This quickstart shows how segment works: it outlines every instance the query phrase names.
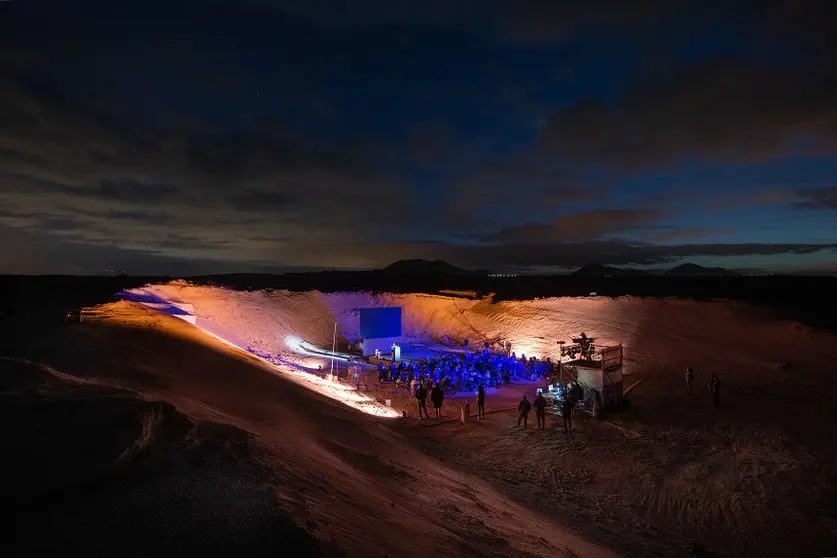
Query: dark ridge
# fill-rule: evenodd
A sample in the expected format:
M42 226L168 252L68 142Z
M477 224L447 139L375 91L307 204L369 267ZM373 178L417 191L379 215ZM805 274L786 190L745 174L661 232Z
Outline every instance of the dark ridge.
M691 263L685 263L667 271L665 274L669 276L678 276L707 277L712 276L716 277L731 276L737 275L736 273L719 267L710 268Z
M586 265L572 273L571 276L586 277L632 277L651 276L651 273L643 270L626 269L598 264L595 263Z
M420 259L411 259L409 260L400 260L393 263L384 268L383 271L390 274L435 275L467 275L466 271L442 260L438 260L432 261Z

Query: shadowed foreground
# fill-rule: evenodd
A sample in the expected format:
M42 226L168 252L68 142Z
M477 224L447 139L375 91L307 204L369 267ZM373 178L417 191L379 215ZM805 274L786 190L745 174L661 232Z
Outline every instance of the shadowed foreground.
M585 557L613 555L570 535L550 519L504 497L487 485L421 453L399 429L300 387L256 361L205 336L190 325L125 302L101 306L84 324L69 326L20 321L7 328L0 377L4 414L1 432L21 473L2 479L9 515L17 515L16 531L4 537L3 555L153 555L416 556L570 556L569 548Z
M9 555L50 556L111 555L149 556L166 554L275 556L277 547L287 550L289 555L324 556L319 543L292 522L278 505L264 467L256 463L248 435L237 429L213 423L195 423L167 403L147 402L130 392L56 377L48 369L25 360L2 360L2 404L5 416L15 419L0 421L0 435L6 443L7 454L19 467L16 475L3 478L5 501L10 508L5 517L16 517L14 531L2 539L14 544Z
M589 540L627 556L686 556L697 542L718 556L832 556L837 524L833 393L837 393L837 337L778 319L766 311L726 301L559 299L501 303L420 295L245 293L171 285L201 312L256 346L280 348L289 333L324 344L331 339L331 319L363 305L398 305L405 308L405 329L468 338L478 330L487 338L507 334L516 347L538 355L575 330L626 343L631 382L643 380L631 393L632 408L598 422L581 420L573 437L567 440L553 416L546 431L517 429L515 414L497 409L498 399L488 399L489 418L469 423L377 420L310 391L248 355L232 350L182 321L124 302L101 306L79 326L49 325L37 320L8 321L1 337L0 385L5 413L2 432L19 473L2 477L18 515L19 533L2 539L22 556L80 552L147 555L172 550L185 554L325 554L341 552L348 556L611 556ZM704 385L711 370L723 380L722 408L711 408ZM696 367L695 394L686 394L682 370Z

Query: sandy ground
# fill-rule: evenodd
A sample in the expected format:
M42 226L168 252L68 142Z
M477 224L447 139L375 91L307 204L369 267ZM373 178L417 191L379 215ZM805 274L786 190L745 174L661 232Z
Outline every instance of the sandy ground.
M4 409L13 409L3 428L25 479L5 479L15 496L16 530L3 540L12 556L89 554L146 556L166 550L189 555L282 555L411 556L609 556L613 554L568 533L546 516L501 494L487 483L448 466L444 457L426 456L395 422L386 423L308 391L255 361L216 342L184 322L124 302L105 307L79 326L15 328L16 342L7 344L2 366Z
M385 404L388 399L391 407L401 416L406 411L408 419L418 419L418 406L416 398L408 386L397 387L391 382L377 383L377 372L373 371L363 375L368 383L363 392L377 401ZM536 388L543 387L542 382L520 382L499 389L495 388L489 389L486 398L486 412L493 412L517 407L524 394L532 400L536 392ZM452 392L446 392L440 412L440 419L444 421L455 420L460 420L463 414L462 405L468 405L469 417L477 418L477 402L476 395L465 392ZM435 419L435 411L428 396L426 403L429 415Z
M0 404L4 410L0 431L5 444L3 459L12 471L2 476L5 516L15 518L12 524L5 523L0 549L4 556L28 556L275 555L276 548L286 548L295 555L329 556L321 544L294 523L277 503L268 470L261 463L244 432L225 425L191 420L168 403L147 401L132 392L100 385L94 378L65 375L53 367L18 358L4 358L1 362Z
M165 288L194 304L196 311L264 350L282 348L285 335L295 335L327 345L334 313L347 337L351 337L351 308L400 303L405 309L405 330L418 337L448 335L507 339L523 351L546 357L556 341L582 330L595 337L625 343L631 382L643 380L631 393L632 408L600 422L582 421L568 440L551 420L547 431L517 429L515 413L498 410L482 422L378 420L307 391L251 359L217 343L186 324L127 303L108 305L89 323L48 329L16 327L2 354L34 363L0 360L4 379L10 365L23 380L3 385L3 397L30 415L44 407L40 430L7 425L6 438L14 440L22 467L42 459L40 432L72 413L40 394L57 392L70 401L89 398L88 390L120 390L103 396L109 409L90 411L85 424L54 438L92 447L105 440L110 453L83 452L91 461L69 468L62 486L81 486L86 471L98 467L109 478L122 475L119 456L145 439L160 440L154 463L176 460L163 468L184 483L208 473L220 475L211 486L234 500L254 502L249 516L230 504L210 505L219 498L212 490L189 489L199 509L213 509L215 524L189 509L178 517L195 532L207 527L253 543L253 554L277 544L277 540L246 536L252 526L275 521L271 534L298 545L323 545L305 553L340 551L352 556L554 556L567 555L685 556L696 541L721 556L824 556L837 554L837 428L833 396L837 391L837 341L833 335L774 319L767 313L734 303L628 299L556 299L502 304L424 295L346 295L237 293L178 286ZM712 370L723 380L722 409L712 409L704 386ZM696 368L695 396L685 394L683 370L690 365ZM20 488L21 508L38 509L37 493ZM500 410L520 395L512 389L487 405ZM149 494L168 493L159 474L149 474ZM36 555L45 543L26 539L18 554ZM153 552L151 536L138 540L137 556ZM32 486L47 473L35 467L27 479ZM67 448L52 440L54 455L68 454ZM105 423L114 436L95 436ZM187 458L194 451L210 457L202 461ZM125 426L118 425L111 413L120 413ZM233 467L207 466L213 459ZM24 513L24 529L35 529ZM85 547L76 534L74 549ZM103 505L118 508L113 497Z

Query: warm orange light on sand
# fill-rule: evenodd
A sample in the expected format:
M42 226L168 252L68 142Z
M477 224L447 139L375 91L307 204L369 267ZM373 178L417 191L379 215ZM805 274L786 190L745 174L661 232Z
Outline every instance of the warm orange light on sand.
M251 353L231 342L196 325L202 332L228 346L243 352L251 358L255 358L268 369L285 377L309 389L367 414L381 418L396 418L400 416L396 410L382 405L373 399L357 391L354 387L337 382L326 380L307 372L295 371L289 368L274 364L258 356Z
M534 344L530 343L526 340L521 340L512 344L512 349L515 354L519 357L526 355L527 357L536 356L538 352L535 347Z
M354 387L323 379L311 373L293 370L289 367L274 364L201 326L200 320L190 319L194 317L175 315L175 317L192 325L208 337L216 340L227 346L242 352L249 357L257 360L267 369L283 376L306 388L370 415L382 418L396 418L401 416L398 412L357 391ZM131 327L139 326L140 317L126 308L118 306L107 307L107 320ZM289 337L286 341L293 352L320 359L327 359L323 355L309 351L302 347L303 340ZM89 316L94 319L104 318L103 306L86 309ZM156 311L160 310L152 305L139 303L145 307ZM337 355L334 359L343 361L347 358Z

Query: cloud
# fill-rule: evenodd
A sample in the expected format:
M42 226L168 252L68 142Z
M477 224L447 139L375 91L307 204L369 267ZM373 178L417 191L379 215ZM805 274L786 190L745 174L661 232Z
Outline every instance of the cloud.
M496 1L462 0L452 2L448 0L426 0L422 2L414 2L410 0L361 0L357 1L339 0L245 0L244 5L265 10L275 10L313 23L335 27L371 27L385 25L419 25L448 26L461 23L480 15L480 11L491 10L491 4L497 5Z
M453 178L447 191L448 203L444 204L437 217L442 225L459 230L467 228L483 232L487 228L496 228L497 223L505 222L503 218L492 218L492 215L504 216L512 208L526 208L527 213L534 210L553 214L569 205L592 201L601 195L601 190L587 183L584 177L571 173L565 166L557 165L535 153L524 152L499 160L488 155L484 156L482 164L475 164L464 173Z
M60 183L37 179L36 177L7 174L5 178L5 188L7 192L13 190L35 193L44 196L55 195L74 198L81 197L107 202L121 202L141 205L162 203L175 198L177 193L177 188L173 186L164 184L145 184L128 179L116 180L103 180L91 185L76 185L68 183ZM7 168L14 164L6 158ZM1 154L0 161L5 161Z
M39 234L0 224L0 233L4 240L4 250L0 251L0 266L5 273L36 274L100 274L106 270L124 271L130 274L161 275L195 275L217 273L219 269L217 259L168 257L152 252L127 248L120 246L97 245L66 241L51 235ZM293 271L297 268L235 261L225 263L224 270L230 272L276 272ZM46 253L51 257L45 258Z
M724 162L754 163L768 160L794 152L794 141L808 137L814 149L822 153L837 153L837 129L834 125L837 114L837 74L822 75L804 68L776 70L758 66L752 62L722 57L703 61L662 76L648 77L636 82L615 101L607 103L593 99L554 110L541 137L541 148L562 158L585 164L604 163L622 171L635 171L675 162L689 156Z
M163 184L144 184L129 180L107 180L101 182L92 189L75 188L74 193L81 194L108 200L142 203L159 203L171 198L177 190L174 186Z
M0 129L0 204L31 209L46 217L64 218L64 213L95 211L100 225L109 220L108 232L113 239L125 238L135 244L139 238L151 242L155 233L140 236L112 211L131 212L146 206L161 206L166 213L177 216L177 221L160 230L162 238L178 227L195 236L215 227L219 222L241 220L239 213L266 214L255 227L277 236L309 239L352 236L359 239L376 231L376 205L389 194L398 193L406 202L410 197L402 180L385 168L372 152L359 149L357 142L347 145L320 144L274 128L230 132L199 126L131 126L131 133L106 113L92 113L69 97L59 100L5 77L0 79L0 107L4 117ZM225 227L232 237L247 233L240 228ZM106 235L92 230L87 239L97 241ZM65 230L45 225L41 228L63 235ZM147 225L167 225L159 220Z
M367 268L382 267L398 259L414 258L443 259L467 268L533 270L539 268L576 268L591 262L598 262L607 265L657 265L672 264L689 258L705 256L726 257L761 255L803 255L836 250L837 244L819 245L791 244L697 244L677 246L662 246L613 240L580 242L488 245L462 245L432 242L418 242L369 245L360 253L350 244L334 244L321 247L323 254L304 253L295 266L283 265L272 260L255 261L251 258L242 261L228 260L220 269L217 259L196 257L186 258L181 255L172 257L156 252L119 246L66 241L51 235L38 234L0 225L0 232L7 248L0 253L0 266L9 273L100 273L103 269L124 270L131 274L172 275L191 275L224 272L275 272L300 271L319 268L324 260L330 262L329 268ZM190 241L182 235L169 240L179 246ZM204 239L198 238L191 241L199 245ZM52 258L43 258L44 253L52 254ZM276 239L262 239L271 243Z
M743 193L726 195L711 201L710 207L714 209L733 209L741 207L767 205L788 207L799 210L837 210L837 187L827 186L817 186L815 187L779 187L763 188Z
M291 201L288 195L283 192L273 192L261 190L255 190L251 189L240 193L236 193L227 197L227 200L232 207L240 211L251 212L273 212L277 210L285 210L291 206Z
M609 210L594 210L573 214L559 218L549 224L533 224L507 228L486 236L483 241L489 243L529 243L536 244L570 240L583 240L594 239L610 233L622 232L626 230L646 226L663 218L666 213L651 209L613 209Z
M595 0L584 2L577 2L570 0L521 0L504 3L504 17L509 38L528 44L547 44L565 41L595 30L601 30L613 33L619 31L636 33L665 21L669 21L681 14L686 3L681 1L659 0L646 0L642 2L627 3L616 0Z
M802 188L795 190L796 197L802 201L798 202L797 207L805 209L818 209L837 210L837 187L820 187L818 188Z
M671 190L673 191L659 193L646 196L643 201L648 204L654 206L665 206L686 200L694 196L694 193L683 190Z
M514 2L502 2L501 19L508 38L529 45L552 46L595 34L595 41L610 45L614 42L632 48L641 47L655 54L655 59L665 59L670 53L663 50L679 40L687 43L694 39L701 40L701 34L714 27L713 35L731 31L740 39L759 42L759 46L769 48L781 43L806 50L808 54L819 61L827 60L837 46L833 32L837 19L831 0L810 0L803 2L792 0L777 0L767 3L757 0L740 0L733 2L714 0L646 0L631 3L618 0L591 0L587 2L576 2L572 0L521 0Z
M411 27L431 27L461 31L474 35L488 35L499 41L516 43L529 46L554 44L567 41L592 31L617 32L637 34L646 30L675 22L682 25L695 18L688 8L697 6L705 12L718 13L722 7L721 3L657 0L646 0L629 4L615 0L592 0L584 3L571 0L427 0L423 2L408 0L246 0L243 4L251 8L282 13L312 24L336 28L370 29L388 26Z
M386 147L372 138L352 137L341 140L302 134L261 112L258 119L235 122L196 118L187 105L165 105L176 96L145 88L143 81L206 104L205 81L190 70L204 57L188 45L218 40L191 25L174 29L153 14L175 8L151 1L143 17L150 18L148 27L122 21L126 16L105 5L88 5L83 16L58 3L47 20L37 17L43 7L14 6L15 22L0 21L0 205L7 210L0 223L80 245L114 247L165 258L214 259L220 268L248 261L289 262L300 247L349 239L360 244L384 230L391 236L412 226L412 197L405 181L391 168ZM404 201L400 220L381 222L379 203L394 196ZM216 60L220 72L241 65L228 58ZM240 9L227 11L231 24L247 20ZM73 26L56 24L65 16L74 20ZM155 35L153 45L135 35ZM157 43L173 48L167 54L156 49ZM74 41L73 34L85 35L87 41ZM96 58L97 71L92 70L88 60Z
M798 200L792 188L780 187L771 187L767 188L759 188L749 191L725 194L705 201L710 209L714 211L736 209L746 207L770 205L777 206L787 206L792 204Z
M702 228L677 228L671 227L651 231L646 237L649 241L658 242L669 242L679 240L689 240L729 234L733 229L726 227Z
M604 165L620 173L635 172L695 159L722 163L753 164L796 153L830 155L837 153L837 73L832 62L837 52L837 14L828 0L801 3L787 0L769 3L751 1L737 2L648 1L637 4L605 0L583 3L556 1L511 4L520 35L551 42L591 31L616 31L616 35L596 35L598 41L624 41L626 32L632 35L630 47L646 58L627 83L617 85L606 98L592 96L555 107L543 128L538 148L545 157L580 165ZM685 63L677 45L693 43L697 49L710 31L717 36L721 24L747 47L699 56Z
M27 245L76 255L81 262L123 257L157 269L164 261L217 262L215 269L298 265L376 266L401 257L405 246L388 239L456 239L464 244L414 243L406 251L493 266L533 261L645 260L668 256L673 248L654 245L724 234L724 228L677 228L675 213L662 211L671 196L611 196L614 177L691 157L734 162L762 161L794 150L801 136L819 153L832 153L837 130L833 65L823 63L835 42L825 9L816 17L793 2L765 7L760 3L682 2L553 1L441 1L210 0L196 8L187 2L152 0L132 7L91 0L84 4L12 2L0 28L0 225L33 234ZM626 87L617 87L601 101L576 102L582 89L555 87L558 66L596 62L605 76L612 68L586 51L608 50L617 41L641 59L693 40L696 27L721 12L745 41L775 41L788 46L768 67L743 56L700 61L678 69L654 60ZM789 184L787 207L834 209L826 191L796 190ZM411 57L429 30L435 41L425 64ZM605 201L639 209L595 209ZM547 119L542 107L564 98ZM534 73L519 61L539 65Z

